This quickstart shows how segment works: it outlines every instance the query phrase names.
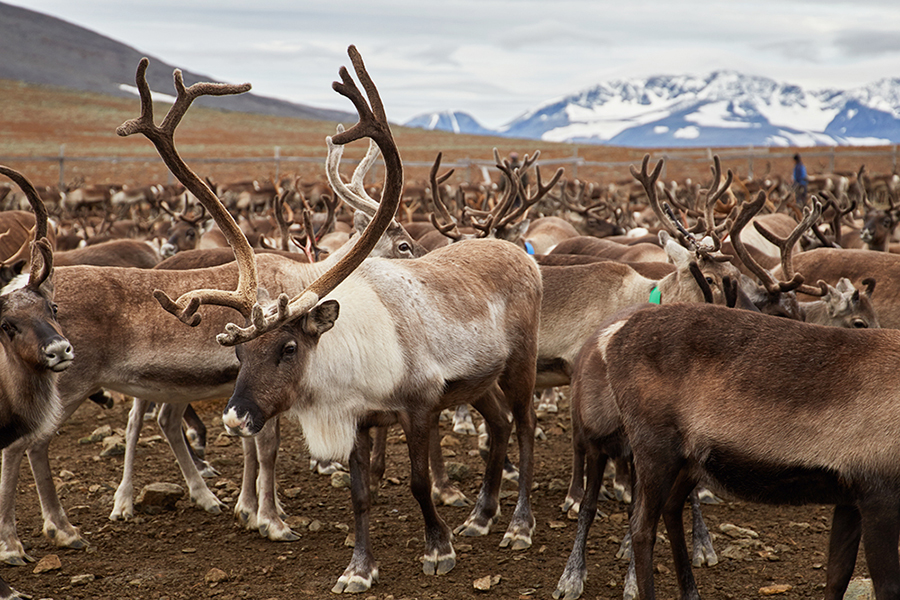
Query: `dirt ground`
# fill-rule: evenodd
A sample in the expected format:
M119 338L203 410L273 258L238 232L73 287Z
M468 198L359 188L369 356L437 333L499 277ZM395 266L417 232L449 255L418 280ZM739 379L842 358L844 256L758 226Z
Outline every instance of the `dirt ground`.
M50 448L51 463L66 512L91 546L86 550L56 549L41 533L40 509L30 472L24 465L19 482L17 506L19 535L35 559L57 554L62 568L33 575L34 565L2 568L2 576L18 589L39 598L189 599L197 598L283 600L291 598L325 598L350 559L351 551L344 543L353 520L348 489L333 488L330 477L311 473L302 437L295 422L282 423L283 439L277 470L280 498L300 539L291 543L274 543L238 526L230 512L211 516L181 499L174 510L153 516L140 514L130 522L109 522L114 490L121 474L122 456L100 458L101 444L78 442L101 425L124 428L130 403L125 401L108 410L87 401L62 428ZM576 524L560 511L570 469L571 454L568 409L564 399L557 414L541 415L539 424L548 437L536 447L536 488L532 497L537 521L533 548L523 551L500 550L499 543L513 509L514 497L503 499L501 521L486 538L456 538L457 566L447 575L432 578L422 573L419 557L423 550L422 518L408 487L409 463L399 430L390 433L388 468L372 518L373 543L382 579L359 598L436 600L480 596L492 598L551 598L573 543ZM727 502L703 507L721 561L716 567L695 569L701 594L707 598L754 598L776 590L782 598L822 597L825 555L831 512L827 506L773 507ZM620 598L627 564L614 556L626 527L625 505L607 500L600 507L607 516L595 522L589 541L589 576L583 598ZM232 507L241 476L240 444L235 439L220 437L222 404L208 403L199 408L210 431L208 457L222 475L207 482ZM183 483L172 454L155 424L146 423L137 458L136 491L153 482ZM470 472L459 485L471 499L475 497L482 469L475 437L453 434L445 422L443 429L446 461L467 464ZM657 544L657 587L659 598L675 598L676 592L668 543ZM452 527L464 521L469 509L442 507L439 511ZM723 524L754 530L759 535L722 533ZM227 580L213 584L206 577L214 567L227 573ZM489 592L475 591L474 582L487 576L494 579ZM867 575L861 558L856 576Z

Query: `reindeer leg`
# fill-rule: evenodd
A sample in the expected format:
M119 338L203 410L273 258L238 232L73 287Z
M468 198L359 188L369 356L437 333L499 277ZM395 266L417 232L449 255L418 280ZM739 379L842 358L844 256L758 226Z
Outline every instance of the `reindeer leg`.
M354 516L354 550L350 563L331 591L335 593L359 593L370 589L373 582L379 579L378 567L372 551L369 530L370 494L369 490L370 474L370 433L368 428L359 428L350 458L351 494Z
M476 429L470 412L467 405L461 404L456 407L453 416L453 430L455 433L459 433L467 435L477 435L477 429Z
M197 457L201 460L205 458L205 450L207 443L207 429L202 420L196 412L192 405L188 404L184 416L184 423L185 427L184 432L189 447ZM203 473L205 470L198 465L198 469ZM216 472L208 476L217 476ZM209 465L204 460L202 464Z
M27 442L23 440L19 440L2 450L2 473L0 473L0 559L10 565L22 566L36 559L26 554L23 545L16 534L15 507L17 481L22 459L24 458Z
M133 478L135 454L138 440L143 423L143 416L149 406L148 402L138 398L134 398L126 427L125 444L125 453L123 461L123 471L121 480L114 496L114 507L108 518L113 521L128 520L134 517L133 498Z
M832 528L829 543L828 562L826 574L827 579L825 595L826 600L836 600L842 598L851 579L856 561L862 532L861 516L857 507L846 505L836 505L834 510Z
M511 405L516 428L519 451L519 481L517 505L500 546L504 548L510 546L513 550L526 549L532 545L531 537L535 526L535 521L530 502L530 496L533 483L534 471L533 465L536 418L532 397L534 381L533 377L523 377L523 372L534 376L534 370L522 367L508 372L512 375L501 378L503 391ZM502 443L506 446L507 442L505 438Z
M373 500L377 498L379 487L384 476L386 465L386 451L388 428L387 426L373 427L374 433L371 456L370 476L369 487L370 493Z
M431 480L429 470L429 447L433 420L431 416L420 411L414 414L400 413L400 420L406 434L411 466L411 490L421 509L425 526L425 554L423 558L423 569L426 575L442 575L452 570L456 563L455 552L452 546L450 529L437 513L431 497Z
M895 492L883 491L884 497L868 499L860 503L859 507L861 518L866 560L877 598L900 598L900 553L897 546L900 535L900 507ZM833 565L829 558L829 568Z
M181 423L187 404L164 403L160 407L157 419L158 424L173 451L189 491L190 500L211 514L220 514L225 504L218 499L208 488L192 459L183 435Z
M257 490L259 501L259 506L257 516L257 523L260 534L274 541L295 541L300 538L283 520L284 512L278 504L276 489L275 472L275 466L280 439L280 419L276 417L267 421L261 431L254 437L259 463L259 473L257 483Z
M449 506L464 507L472 504L461 491L451 483L444 467L444 462L440 444L439 425L439 413L435 413L433 420L429 446L432 487L431 493L433 501Z
M702 515L700 498L698 489L696 488L690 494L692 521L692 551L693 557L692 562L693 566L699 567L703 565L714 566L719 562L713 546L710 534Z
M506 447L512 427L505 412L499 404L496 393L489 393L477 400L474 405L483 417L486 425L489 429L489 447L482 484L475 506L464 523L455 529L456 534L466 536L488 535L491 526L500 515L499 494L502 478L502 468L506 453Z
M603 471L607 458L600 450L596 443L582 444L582 465L586 460L587 480L587 485L583 498L582 509L579 513L577 531L575 541L564 571L553 594L554 599L573 600L581 596L587 575L585 556L586 544L589 531L596 515L599 492L603 476Z
M673 555L675 572L681 591L681 598L687 600L700 600L699 594L693 574L691 560L687 550L683 516L684 504L688 497L695 488L697 483L687 476L686 470L681 470L665 503L662 515L668 532Z
M586 451L585 442L577 432L577 428L573 433L573 453L572 472L566 498L561 506L561 510L566 513L573 509L577 514L580 510L580 506L584 495L585 475L584 465L586 458Z
M257 518L259 507L257 492L257 481L259 474L259 463L256 443L253 438L243 437L241 439L244 461L241 492L235 506L234 513L236 519L247 529L255 530L259 529Z
M35 441L27 451L32 472L37 488L44 518L43 532L56 546L75 549L85 548L89 545L81 536L77 528L71 525L61 504L54 484L49 462L49 445L54 436L50 436ZM63 422L71 415L69 411L59 422ZM74 412L75 406L72 406L70 411Z

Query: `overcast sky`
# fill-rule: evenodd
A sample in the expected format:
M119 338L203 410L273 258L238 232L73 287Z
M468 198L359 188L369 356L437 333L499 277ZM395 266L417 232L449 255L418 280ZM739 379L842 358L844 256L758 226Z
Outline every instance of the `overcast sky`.
M350 66L345 49L355 43L383 97L389 119L401 123L421 113L442 110L465 110L486 126L497 127L547 101L608 80L655 75L704 75L716 69L728 69L815 89L856 87L887 77L900 77L900 0L770 0L706 2L674 0L635 1L567 0L392 0L259 0L255 2L224 0L5 0L91 29L176 66L229 83L251 82L255 93L316 106L352 111L350 103L330 89L340 66Z

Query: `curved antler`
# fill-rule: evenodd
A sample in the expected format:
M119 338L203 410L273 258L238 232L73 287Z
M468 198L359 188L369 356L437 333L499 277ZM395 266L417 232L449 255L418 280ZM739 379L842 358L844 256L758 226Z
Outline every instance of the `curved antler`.
M359 240L341 260L307 287L303 292L289 300L285 293L279 297L273 314L264 314L263 308L257 303L252 307L251 326L243 328L233 323L226 324L226 332L216 336L220 344L229 346L248 341L273 329L295 316L305 313L317 304L319 300L340 284L368 255L391 222L400 202L403 180L402 162L391 132L380 96L364 65L362 58L356 48L352 45L347 49L353 66L368 99L368 104L345 67L341 67L339 73L342 81L333 83L334 90L351 100L359 115L359 122L347 131L338 133L332 139L335 144L342 145L367 137L376 142L384 157L386 174L381 203Z
M235 85L208 83L198 83L186 88L180 70L174 70L174 82L177 93L176 99L160 126L154 124L151 94L146 78L149 59L142 58L137 69L136 82L141 100L141 115L120 125L116 131L120 137L141 133L153 143L164 162L173 174L200 202L213 217L234 251L240 268L237 289L231 292L222 290L195 290L184 294L174 301L161 290L154 290L154 296L164 308L189 325L196 326L202 319L196 312L201 304L213 304L231 307L248 317L255 302L258 279L254 254L247 240L232 217L206 183L197 176L179 156L174 143L174 132L190 105L196 98L207 95L219 96L243 93L251 88L250 84Z
M36 290L45 282L52 272L52 247L47 239L48 225L48 213L46 207L32 183L22 174L15 170L5 166L0 166L0 174L5 175L20 187L32 207L35 216L34 241L31 246L31 259L29 280L27 286ZM39 254L42 260L36 260Z
M437 155L430 171L429 180L431 184L432 211L429 216L432 225L443 235L455 241L462 239L462 235L458 228L458 224L455 219L451 216L443 199L443 195L441 191L441 185L453 174L454 168L439 176L437 175L442 158L442 152L439 152Z
M366 155L356 168L349 187L340 176L339 167L345 146L334 143L332 136L327 136L326 141L327 150L326 167L326 175L329 182L336 195L352 208L363 212L371 217L375 214L378 208L378 202L368 196L362 183L365 176L377 158L380 151L374 140L370 140L369 148ZM338 135L344 133L345 129L342 124L338 124L336 130Z
M805 231L810 228L821 215L823 207L816 197L812 195L812 210L808 207L804 208L803 219L786 238L780 238L758 222L754 222L754 226L759 233L780 250L782 271L784 277L793 274L792 282L798 282L796 287L790 288L806 294L816 296L824 296L827 292L827 287L820 282L817 286L804 285L802 276L794 272L792 261L793 249L797 242Z

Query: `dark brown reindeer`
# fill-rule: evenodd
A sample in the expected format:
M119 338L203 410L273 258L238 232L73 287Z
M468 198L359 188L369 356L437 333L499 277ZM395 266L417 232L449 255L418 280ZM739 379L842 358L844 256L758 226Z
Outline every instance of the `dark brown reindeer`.
M56 385L59 374L71 364L74 357L72 346L64 336L56 319L52 277L52 249L47 237L47 211L31 183L22 174L0 165L0 173L10 178L19 186L30 202L35 212L35 241L31 247L31 270L26 284L0 295L0 346L2 353L0 360L0 448L5 448L15 441L48 435L55 431L61 411L61 404ZM31 597L21 595L0 578L0 599L9 600Z
M900 487L897 462L897 351L900 334L887 330L867 331L827 328L717 307L680 305L639 312L627 320L607 328L598 336L597 347L607 364L607 376L633 452L636 471L635 504L631 521L639 596L644 600L654 600L652 557L658 519L663 515L671 543L681 598L699 598L685 544L681 507L688 493L700 479L720 492L751 501L778 504L835 504L824 597L829 600L841 599L853 572L861 538L864 542L867 563L878 600L900 598L900 558L897 551L900 528Z
M866 208L866 212L864 216L864 224L860 232L860 239L863 243L865 249L882 252L889 252L895 231L900 220L900 203L895 192L887 188L886 193L888 203L887 207L878 207L869 200L864 183L865 166L862 166L858 172L856 184L862 203Z
M379 575L368 537L368 477L369 427L399 420L406 430L412 468L411 489L421 507L426 527L425 573L443 574L456 565L450 531L433 507L428 466L428 448L432 416L443 407L476 398L489 423L494 443L480 498L465 527L486 531L499 514L498 497L503 458L511 426L501 405L512 411L517 425L522 467L519 502L501 546L529 547L534 522L530 506L534 417L531 402L541 288L537 265L515 246L499 240L474 240L454 245L414 261L363 260L399 207L403 168L378 94L355 48L350 47L350 57L369 99L368 104L344 68L334 89L352 100L360 115L360 123L332 139L339 146L367 136L375 140L384 155L386 178L378 211L352 252L292 301L285 294L268 310L257 304L252 254L237 255L244 272L240 291L223 296L207 289L189 293L174 302L158 295L163 304L186 321L194 318L201 303L253 304L249 328L229 325L219 342L237 346L242 368L223 420L232 431L253 435L273 416L289 410L299 417L311 452L316 458L350 460L356 543L350 564L333 591L363 591ZM356 347L351 357L341 348ZM456 293L461 284L468 294Z

